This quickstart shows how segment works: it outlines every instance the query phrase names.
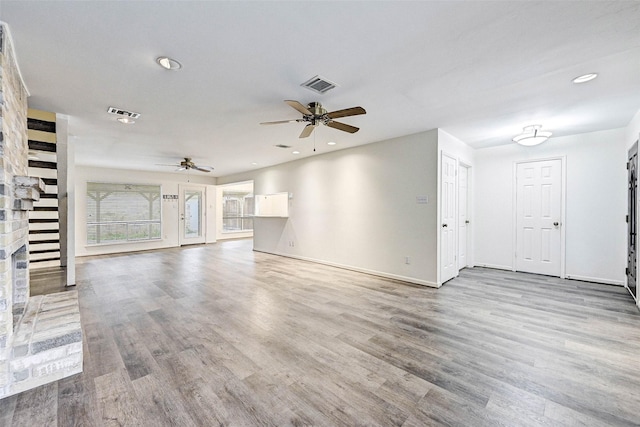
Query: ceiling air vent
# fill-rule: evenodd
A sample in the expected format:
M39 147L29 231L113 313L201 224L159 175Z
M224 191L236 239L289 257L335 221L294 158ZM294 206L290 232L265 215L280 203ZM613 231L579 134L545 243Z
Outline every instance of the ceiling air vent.
M315 76L306 82L300 85L307 88L315 92L322 94L336 87L336 84L320 76Z
M276 145L275 146L275 147L280 148L287 149L292 147L287 145L282 144L278 144Z
M114 107L109 107L108 109L108 113L118 115L123 117L127 117L132 119L136 119L140 117L140 113L131 112L126 110Z

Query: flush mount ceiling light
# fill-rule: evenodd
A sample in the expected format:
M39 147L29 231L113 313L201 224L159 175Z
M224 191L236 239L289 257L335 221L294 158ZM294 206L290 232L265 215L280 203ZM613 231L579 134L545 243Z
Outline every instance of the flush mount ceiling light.
M122 117L117 119L120 123L127 124L134 124L135 122L135 121L127 117Z
M165 56L161 56L156 59L156 62L162 67L168 70L176 70L182 68L182 65L177 61L171 58Z
M534 146L543 143L553 134L548 131L541 131L542 125L531 125L523 128L523 133L514 137L512 140L517 143L524 146Z
M592 80L596 78L598 75L597 73L589 73L577 77L572 80L572 82L578 84L587 82Z

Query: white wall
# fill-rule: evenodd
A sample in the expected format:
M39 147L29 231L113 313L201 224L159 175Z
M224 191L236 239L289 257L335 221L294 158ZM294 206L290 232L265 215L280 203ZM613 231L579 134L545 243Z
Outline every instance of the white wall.
M640 132L640 109L632 119L625 129L625 140L627 148L630 148L634 142L638 141L639 136Z
M289 218L256 218L254 225L254 246L256 250L316 261L432 286L437 286L437 254L436 250L437 226L437 129L427 132L319 155L243 174L220 178L218 184L254 179L254 194L291 193ZM416 196L428 196L429 204L416 204ZM405 257L410 257L410 264L405 264Z
M179 195L179 184L187 184L206 185L206 239L207 243L215 242L215 178L192 174L161 173L77 166L75 172L75 191L76 197L75 204L76 234L75 247L77 256L95 255L173 247L179 246L179 200L162 200L162 239L153 241L96 246L87 246L86 239L86 181L140 184L153 184L162 186L162 194L168 194Z
M469 166L473 166L475 153L475 150L462 141L446 132L441 129L438 129L438 143L439 151L447 154L458 159L458 161L463 163Z
M566 155L566 276L572 278L623 285L625 278L626 254L626 173L625 166L627 146L624 129L611 130L563 137L554 137L537 147L524 147L514 144L477 150L475 154L474 180L475 264L508 269L513 269L513 235L515 228L513 215L514 203L513 197L514 165L516 161L541 159Z

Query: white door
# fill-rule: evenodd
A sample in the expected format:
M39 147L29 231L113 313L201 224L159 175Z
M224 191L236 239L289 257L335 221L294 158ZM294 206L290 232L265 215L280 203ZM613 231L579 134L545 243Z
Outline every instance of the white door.
M516 270L526 272L557 276L561 276L562 178L562 164L561 159L517 163L516 183Z
M456 264L456 202L457 198L456 183L456 179L457 161L443 153L441 168L441 182L442 186L441 195L441 248L441 284L456 276L458 272Z
M467 256L468 246L469 216L468 218L469 176L469 168L463 165L459 165L458 174L458 260L457 264L459 270L466 267L468 262Z
M180 202L180 244L183 245L205 243L204 215L205 203L205 188L194 186L181 186Z

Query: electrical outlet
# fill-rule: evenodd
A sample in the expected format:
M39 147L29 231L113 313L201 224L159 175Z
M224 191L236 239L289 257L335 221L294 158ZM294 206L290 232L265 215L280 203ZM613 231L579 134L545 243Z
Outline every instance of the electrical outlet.
M411 257L407 256L405 258L405 264L409 265L410 263L410 258Z

